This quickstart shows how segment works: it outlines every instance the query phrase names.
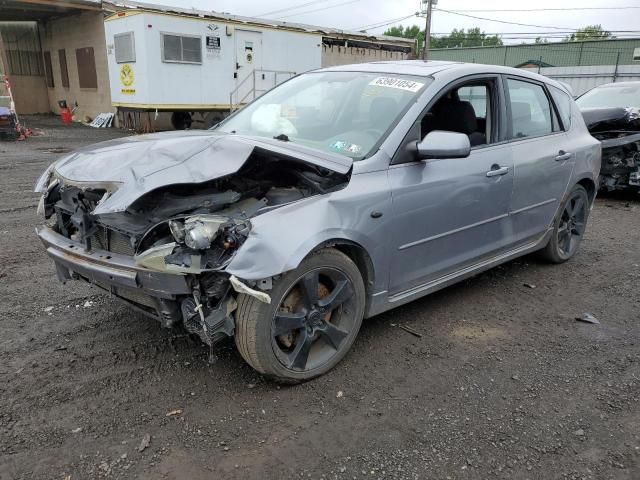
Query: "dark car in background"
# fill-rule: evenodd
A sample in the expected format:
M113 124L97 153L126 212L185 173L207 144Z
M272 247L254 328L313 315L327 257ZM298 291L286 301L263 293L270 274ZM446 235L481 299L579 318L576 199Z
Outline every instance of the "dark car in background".
M640 82L620 82L602 85L590 90L578 98L576 102L581 110L590 133L602 143L602 162L599 186L601 191L613 191L640 187Z

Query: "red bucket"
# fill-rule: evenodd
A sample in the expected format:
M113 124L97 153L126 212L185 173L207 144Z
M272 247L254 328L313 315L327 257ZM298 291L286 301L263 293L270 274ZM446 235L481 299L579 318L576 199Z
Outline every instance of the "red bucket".
M72 114L70 109L66 107L64 107L60 109L60 118L63 124L70 124L72 121Z

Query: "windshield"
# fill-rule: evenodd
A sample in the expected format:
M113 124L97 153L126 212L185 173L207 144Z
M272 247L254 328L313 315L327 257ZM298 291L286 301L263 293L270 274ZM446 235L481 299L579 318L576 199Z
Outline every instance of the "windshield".
M218 131L273 138L347 156L354 159L361 159L370 155L386 136L388 132L409 105L431 79L412 76L357 72L320 72L304 74L296 77L267 93L216 127Z
M596 88L587 92L576 100L577 104L581 108L619 107L623 108L630 107L640 107L640 83L636 84L622 84Z

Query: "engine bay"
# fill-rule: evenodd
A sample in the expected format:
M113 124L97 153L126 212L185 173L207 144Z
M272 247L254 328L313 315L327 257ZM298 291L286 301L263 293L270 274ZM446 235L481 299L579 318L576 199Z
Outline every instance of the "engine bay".
M135 256L144 267L186 273L224 268L251 231L250 219L265 212L315 195L327 193L344 187L350 179L348 175L256 148L240 170L231 175L198 184L176 184L156 189L140 197L122 212L93 215L92 211L112 193L107 189L77 185L58 179L52 181L44 198L44 216L55 220L54 229L66 237L84 244L86 250L99 249ZM163 266L149 259L150 253L162 253L165 262Z

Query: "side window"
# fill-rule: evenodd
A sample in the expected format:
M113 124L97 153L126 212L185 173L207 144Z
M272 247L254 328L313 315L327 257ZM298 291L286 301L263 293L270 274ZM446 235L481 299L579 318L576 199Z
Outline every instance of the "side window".
M553 86L549 86L549 90L559 113L559 114L564 130L569 130L571 123L571 103L572 101L569 95L565 92Z
M487 103L489 99L488 87L484 85L479 86L467 86L459 88L457 92L458 94L458 98L462 101L466 101L470 103L474 109L477 118L482 118L486 119L487 107Z
M520 138L550 134L553 130L551 106L542 86L528 82L511 79L507 79L507 87L509 94L509 98L511 114L512 138Z
M420 122L420 135L422 139L432 131L439 130L467 134L472 147L476 147L490 144L494 141L492 137L492 118L494 118L491 92L495 87L495 83L491 80L483 80L452 88L448 91L444 91L436 102L422 118Z

